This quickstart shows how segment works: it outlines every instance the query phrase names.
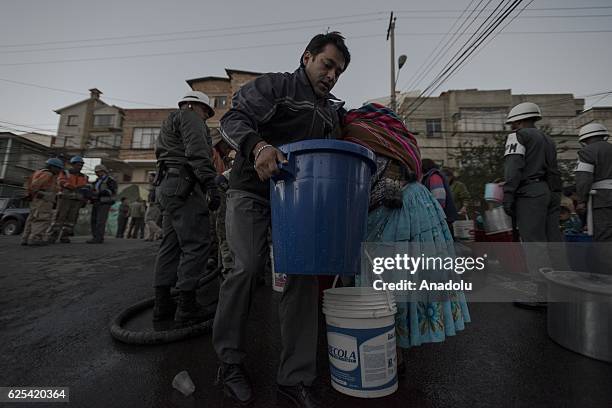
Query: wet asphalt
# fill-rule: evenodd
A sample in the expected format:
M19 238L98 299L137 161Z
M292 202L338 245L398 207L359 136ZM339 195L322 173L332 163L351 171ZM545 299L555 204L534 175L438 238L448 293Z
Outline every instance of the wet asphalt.
M1 406L72 407L233 407L215 382L217 364L209 334L197 338L159 346L126 345L115 340L109 335L109 321L126 307L152 296L152 271L157 244L134 240L108 239L104 245L86 245L83 238L76 238L72 244L38 248L21 247L17 237L0 237L0 386L70 386L70 403L7 403ZM324 335L320 336L319 375L316 385L327 407L612 407L612 364L591 359L562 348L547 337L545 312L518 309L507 303L470 304L471 322L464 331L442 343L426 345L407 351L407 374L395 394L381 399L367 400L348 397L331 390ZM256 388L257 398L254 407L288 406L285 400L276 400L275 377L279 351L279 330L277 308L280 295L271 291L269 279L266 286L258 288L251 312L247 349L247 368ZM181 370L188 370L197 388L193 396L185 397L171 387L172 378ZM129 323L130 327L149 330L149 310Z

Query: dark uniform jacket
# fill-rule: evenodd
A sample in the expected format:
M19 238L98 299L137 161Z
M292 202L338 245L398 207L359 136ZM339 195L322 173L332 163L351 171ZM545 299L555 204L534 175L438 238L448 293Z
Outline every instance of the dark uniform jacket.
M575 174L577 194L580 202L586 202L593 183L601 180L612 179L612 145L606 141L601 140L587 145L577 152L579 159ZM612 190L603 189L598 191L593 197L593 208L612 207Z
M235 95L232 101L232 107L221 119L221 131L223 137L237 152L230 178L230 188L243 190L257 194L265 198L269 198L269 181L263 182L259 179L254 168L254 159L252 151L256 144L262 141L275 146L308 139L335 138L340 137L340 116L343 112L343 102L338 101L330 94L323 98L317 98L303 68L300 68L293 73L272 73L264 75L244 85Z
M505 149L505 168L504 201L512 201L517 197L534 197L542 194L541 188L542 184L537 184L538 180L547 182L550 190L554 192L560 192L562 187L557 162L556 146L552 139L536 128L524 128L510 134L507 139Z
M213 188L216 173L211 160L212 155L210 135L205 122L194 111L183 109L172 112L167 119L163 122L159 137L157 138L155 152L158 161L168 165L185 165L204 189Z

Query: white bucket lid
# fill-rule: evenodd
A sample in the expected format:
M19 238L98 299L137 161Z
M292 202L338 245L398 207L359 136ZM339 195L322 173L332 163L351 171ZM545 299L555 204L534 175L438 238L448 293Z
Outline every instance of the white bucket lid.
M347 296L352 297L356 296L363 297L372 297L377 298L382 296L382 297L386 298L388 292L376 290L371 287L338 287L324 290L324 296L335 297L343 297Z
M347 309L352 310L350 309L360 310L389 308L389 303L379 303L372 305L361 305L349 304L329 302L323 302L323 307L327 306L328 307L336 307L342 309ZM391 303L391 307L395 307L395 303Z
M339 304L356 305L371 305L384 304L395 303L394 299L387 300L389 299L384 298L372 300L356 300L336 299L324 298L323 300L324 304L326 302Z
M324 307L322 312L326 315L342 318L358 318L356 319L365 318L375 318L391 316L395 315L397 312L397 308L393 307L392 309L386 308L387 309L367 310L356 311L354 310L341 310L333 308L328 308Z

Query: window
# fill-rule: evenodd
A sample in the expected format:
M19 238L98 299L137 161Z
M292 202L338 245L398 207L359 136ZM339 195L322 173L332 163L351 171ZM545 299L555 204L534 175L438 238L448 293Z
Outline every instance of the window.
M214 97L214 104L213 102L214 108L226 109L228 100L227 96L218 96Z
M506 130L505 123L507 113L504 109L496 108L461 108L457 119L457 130L465 132L497 132Z
M74 126L78 125L78 115L69 115L68 114L66 126Z
M97 127L109 127L113 125L113 119L114 115L94 115L94 126Z
M90 147L93 148L106 149L110 149L119 148L121 144L121 135L116 135L109 134L105 135L98 135L93 137L90 141Z
M132 142L132 149L150 149L154 148L156 139L159 135L160 131L160 128L134 128Z
M442 136L441 131L442 133L441 119L426 119L426 133L427 137L440 137Z

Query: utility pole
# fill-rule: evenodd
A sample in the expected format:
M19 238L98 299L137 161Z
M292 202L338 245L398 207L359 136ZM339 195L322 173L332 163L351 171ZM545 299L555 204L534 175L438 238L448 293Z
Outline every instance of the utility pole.
M390 69L391 67L390 76L391 91L390 94L390 106L391 110L396 111L396 88L395 65L395 41L394 37L395 22L396 18L393 16L393 12L391 12L390 17L389 24L387 32L387 41L391 40L390 41Z

